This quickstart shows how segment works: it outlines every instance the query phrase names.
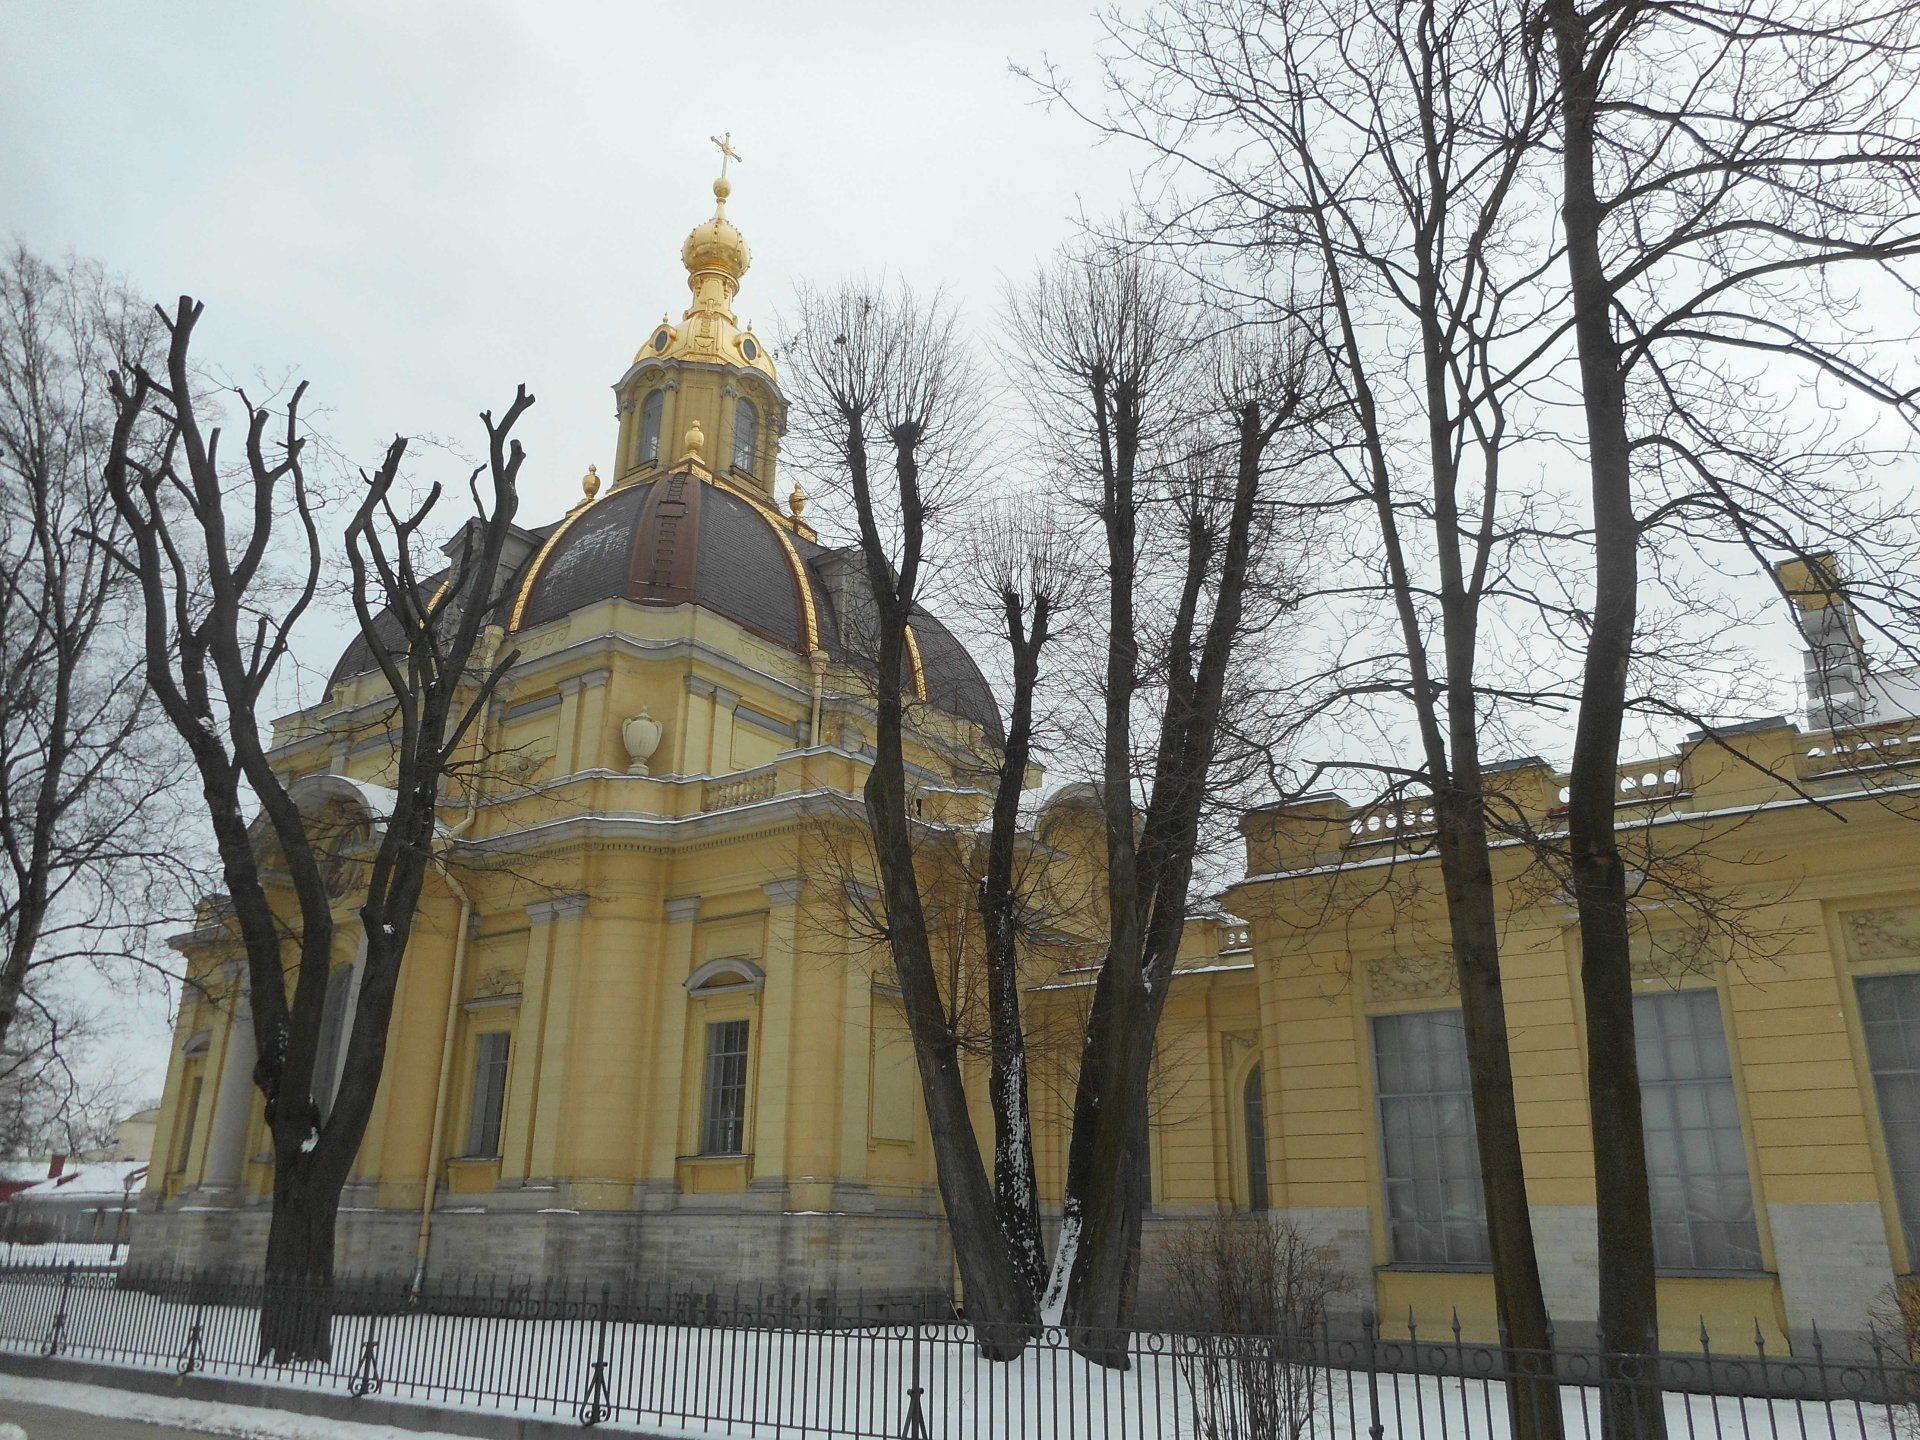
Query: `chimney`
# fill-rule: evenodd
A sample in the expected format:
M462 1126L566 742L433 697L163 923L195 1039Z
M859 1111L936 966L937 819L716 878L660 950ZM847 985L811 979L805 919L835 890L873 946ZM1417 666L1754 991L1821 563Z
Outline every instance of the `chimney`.
M1861 723L1868 709L1863 648L1850 602L1839 577L1834 555L1825 553L1782 563L1775 568L1776 580L1797 611L1796 622L1809 646L1804 658L1809 724L1831 728Z
M49 1163L48 1178L52 1179L60 1177L64 1172L67 1156L63 1153L56 1152L51 1155Z

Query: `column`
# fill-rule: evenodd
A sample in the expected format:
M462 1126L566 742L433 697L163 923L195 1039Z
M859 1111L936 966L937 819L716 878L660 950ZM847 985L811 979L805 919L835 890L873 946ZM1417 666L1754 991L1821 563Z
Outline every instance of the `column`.
M756 1112L753 1125L754 1185L786 1183L792 1116L791 1099L794 1086L807 1084L807 1077L793 1074L792 1065L796 994L795 980L798 904L804 882L798 877L770 881L761 886L769 904L765 951L761 964L767 975L759 1009L761 1033L757 1043Z
M233 1192L234 1204L240 1201L244 1175L245 1145L254 1091L252 1076L256 1054L250 1002L240 965L229 965L228 993L230 1010L216 1092L202 1187Z
M694 934L702 899L699 895L670 898L665 902L666 925L657 977L657 1004L652 1032L656 1040L642 1111L643 1126L641 1188L669 1196L674 1192L680 1146L680 1126L687 1023L688 996L684 983L692 971Z
M529 1174L546 1028L547 1001L556 934L552 923L563 906L576 914L585 907L584 896L544 901L525 907L531 924L519 1022L512 1045L508 1089L502 1133L501 1184L525 1182Z

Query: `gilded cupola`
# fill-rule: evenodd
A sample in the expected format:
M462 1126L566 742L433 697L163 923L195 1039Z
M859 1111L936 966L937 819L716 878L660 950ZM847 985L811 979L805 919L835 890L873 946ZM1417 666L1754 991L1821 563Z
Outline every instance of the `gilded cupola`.
M692 301L677 324L664 316L644 342L617 387L622 419L616 486L637 481L685 458L690 437L698 432L705 452L701 457L716 473L765 500L774 497L774 472L786 410L774 362L750 325L742 329L732 309L742 278L752 262L748 242L726 212L734 188L727 167L740 158L727 135L714 140L722 155L721 173L713 183L714 213L690 231L681 249Z

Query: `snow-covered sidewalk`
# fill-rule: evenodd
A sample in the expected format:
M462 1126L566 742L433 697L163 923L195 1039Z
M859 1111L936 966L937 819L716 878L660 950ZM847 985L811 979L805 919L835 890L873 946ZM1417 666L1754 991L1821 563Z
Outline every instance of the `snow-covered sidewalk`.
M168 1426L213 1436L244 1437L248 1440L466 1440L449 1432L424 1432L296 1414L278 1410L141 1394L111 1387L0 1374L0 1423L9 1418L10 1402L72 1411L100 1419L118 1419Z

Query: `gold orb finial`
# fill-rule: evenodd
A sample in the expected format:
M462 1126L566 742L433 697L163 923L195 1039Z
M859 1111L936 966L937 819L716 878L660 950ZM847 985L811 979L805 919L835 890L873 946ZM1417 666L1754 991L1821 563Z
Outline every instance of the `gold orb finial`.
M726 216L726 203L733 189L727 171L728 164L743 159L731 146L731 132L710 138L722 155L722 171L711 187L717 203L713 216L691 231L683 247L682 257L689 274L689 284L694 294L694 310L723 315L731 322L729 304L752 260L745 238Z
M590 463L581 482L582 490L586 500L591 501L597 494L601 486L601 480L597 473L597 465Z
M703 459L704 432L697 419L690 424L685 437L685 452L683 458L699 462Z

